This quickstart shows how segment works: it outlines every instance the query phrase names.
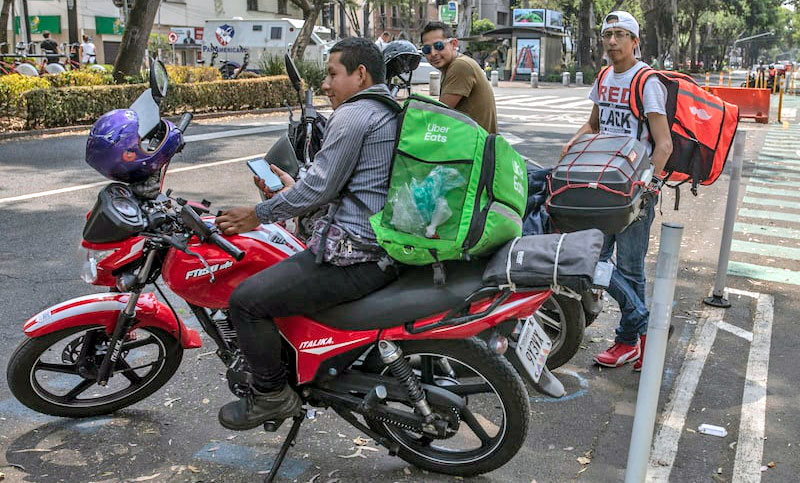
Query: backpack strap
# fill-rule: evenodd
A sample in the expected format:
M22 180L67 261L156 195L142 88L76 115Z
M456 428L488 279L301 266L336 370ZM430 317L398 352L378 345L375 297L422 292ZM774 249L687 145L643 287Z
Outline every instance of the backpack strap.
M402 111L402 107L390 96L374 92L362 92L351 97L343 103L349 103L364 99L371 99L382 103L396 114L400 113Z

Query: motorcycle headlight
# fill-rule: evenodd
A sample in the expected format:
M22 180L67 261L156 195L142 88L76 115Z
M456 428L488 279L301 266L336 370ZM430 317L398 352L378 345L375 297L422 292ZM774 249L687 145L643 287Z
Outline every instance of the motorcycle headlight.
M79 246L78 253L79 258L82 262L81 274L81 279L87 283L92 284L97 280L97 264L117 250L94 250Z

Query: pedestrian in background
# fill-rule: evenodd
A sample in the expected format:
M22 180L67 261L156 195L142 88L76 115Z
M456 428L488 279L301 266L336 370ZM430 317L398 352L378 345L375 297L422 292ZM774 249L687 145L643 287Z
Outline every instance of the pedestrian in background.
M391 40L390 34L388 32L384 31L375 42L376 46L382 51L383 51Z
M496 107L492 88L484 73L472 58L458 54L458 40L454 38L450 27L441 22L430 22L424 28L421 35L422 45L421 50L430 64L442 72L440 95L439 100L450 107L466 114L490 133L497 133Z
M96 64L96 49L95 45L92 41L85 33L82 37L83 41L80 46L81 56L81 64Z
M588 97L595 103L589 120L562 149L562 158L583 134L597 133L628 136L639 139L646 147L655 173L661 173L672 151L671 133L666 116L667 89L654 75L646 81L641 99L646 120L634 119L629 107L629 96L637 95L631 92L631 82L638 71L649 66L640 60L639 24L629 12L613 11L604 18L601 33L604 49L610 64L600 86L596 80ZM640 217L619 233L606 236L600 260L608 261L616 248L616 262L608 292L619 303L621 318L612 347L594 357L595 363L608 367L620 367L629 362L635 362L633 370L641 370L649 313L645 301L645 258L648 250L650 230L654 216L655 196L644 196ZM640 134L639 122L645 122Z
M59 59L59 47L57 43L50 38L52 34L46 30L42 32L42 34L44 39L40 45L42 52L46 55L47 63L50 64L58 63Z

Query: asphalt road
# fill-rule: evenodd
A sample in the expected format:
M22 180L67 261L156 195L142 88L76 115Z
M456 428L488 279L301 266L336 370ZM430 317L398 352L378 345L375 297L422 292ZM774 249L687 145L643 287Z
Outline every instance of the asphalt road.
M792 184L800 158L794 118L788 128L741 123L749 129L741 206L751 218L738 218L728 286L746 291L729 295L734 306L721 316L698 303L713 285L728 184L727 173L695 198L684 189L679 212L672 211L673 193L667 193L654 225L647 273L654 273L661 221L675 221L685 225L672 323L676 329L669 343L661 389L655 463L656 481L759 481L735 479L736 468L756 468L765 481L794 482L800 469L800 415L796 406L799 380L793 350L799 338L793 328L798 308L794 272L800 273L797 238L791 214L798 209L791 189L774 183ZM185 353L183 364L172 381L145 401L104 419L74 420L45 417L26 409L13 399L5 384L0 384L0 470L8 481L40 482L129 481L260 481L288 428L272 435L259 430L237 433L224 430L216 421L217 408L231 399L224 380L224 368L207 347ZM79 263L75 256L86 212L91 208L103 178L83 163L85 132L0 141L0 328L0 363L4 368L12 351L23 338L21 326L27 318L50 305L97 290L78 279ZM532 394L531 429L522 451L507 465L474 481L499 482L622 481L640 376L627 367L603 371L591 364L591 356L609 346L619 313L611 301L606 311L586 332L582 351L558 372L569 394L558 402ZM216 208L258 202L245 161L220 162L264 153L277 137L285 115L242 116L194 122L187 134L193 137L173 163L165 184L183 198L210 199ZM357 451L354 439L361 435L333 414L324 411L304 425L280 475L288 481L453 481L453 477L424 473L381 449ZM499 130L526 156L543 165L553 165L562 145L588 116L587 87L497 88ZM722 439L696 432L702 422L726 427L728 435ZM767 310L772 295L775 310ZM761 466L776 463L761 474ZM184 305L178 310L190 319Z

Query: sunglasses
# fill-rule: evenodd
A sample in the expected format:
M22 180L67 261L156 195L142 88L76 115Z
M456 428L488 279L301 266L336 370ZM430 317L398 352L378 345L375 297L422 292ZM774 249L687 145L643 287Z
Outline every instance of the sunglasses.
M421 50L424 55L429 55L434 47L438 51L444 50L446 44L445 41L435 41L432 45L426 44L421 47Z

